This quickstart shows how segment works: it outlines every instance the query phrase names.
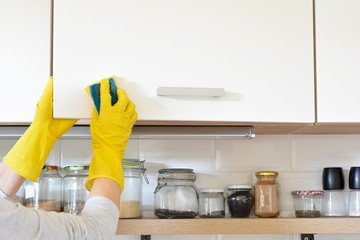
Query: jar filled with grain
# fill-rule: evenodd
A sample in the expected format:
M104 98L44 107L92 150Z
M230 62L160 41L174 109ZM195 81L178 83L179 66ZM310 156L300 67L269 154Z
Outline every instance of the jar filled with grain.
M196 175L192 169L180 168L169 168L165 169L160 169L158 172L158 184L155 190L155 208L154 212L157 217L162 218L193 218L197 216L199 212L198 208L199 200L199 192L197 186L195 185Z
M39 177L37 182L33 182L29 180L25 180L25 206L27 207L49 211L62 212L62 177L59 173L59 166L48 166L50 165L44 167L40 176Z
M63 168L65 169L66 174L63 179L63 212L65 212L76 215L80 215L82 210L89 195L89 191L86 188L85 184L88 177L88 172L89 166L67 166Z
M263 171L261 172L256 172L257 181L254 187L254 192L255 200L254 211L256 216L261 217L276 217L280 214L279 207L279 184L277 183L277 179L278 173L273 171Z
M120 200L119 218L123 219L126 218L142 218L142 201L143 179L147 183L149 183L145 173L146 169L144 165L145 160L133 159L123 159L124 183L124 188Z

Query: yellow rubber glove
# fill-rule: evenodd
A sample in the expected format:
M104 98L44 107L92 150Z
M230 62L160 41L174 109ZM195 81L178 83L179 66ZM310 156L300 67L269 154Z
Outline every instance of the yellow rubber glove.
M46 160L53 146L57 140L59 138L74 125L78 121L75 119L52 119L53 107L53 77L50 77L46 87L38 103L37 104L35 116L32 123L23 135L12 148L3 159L6 164L14 171L23 177L33 181L37 181Z
M112 106L111 103L109 80L107 78L100 81L100 111L99 115L94 105L92 116L90 123L90 131L92 138L92 144L93 156L89 170L89 176L86 183L86 187L90 192L94 179L99 178L108 178L113 180L119 184L121 192L123 190L124 184L124 178L122 164L124 154L134 123L136 122L137 116L134 103L130 100L128 98L127 94L121 89L117 87L118 102Z

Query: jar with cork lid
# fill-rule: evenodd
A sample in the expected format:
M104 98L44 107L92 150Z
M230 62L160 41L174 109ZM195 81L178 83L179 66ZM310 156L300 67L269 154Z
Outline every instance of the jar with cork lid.
M277 217L279 214L279 185L277 181L278 172L270 171L262 171L260 172L256 172L257 181L254 187L255 202L254 207L254 211L256 216L261 217Z

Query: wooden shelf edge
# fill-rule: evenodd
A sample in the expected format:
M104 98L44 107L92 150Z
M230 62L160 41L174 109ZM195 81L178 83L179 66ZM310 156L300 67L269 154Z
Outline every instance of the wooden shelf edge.
M192 234L295 234L310 233L314 234L319 233L360 233L360 218L339 218L335 217L333 218L247 218L236 218L206 219L199 218L191 219L120 219L118 224L117 235L137 235Z

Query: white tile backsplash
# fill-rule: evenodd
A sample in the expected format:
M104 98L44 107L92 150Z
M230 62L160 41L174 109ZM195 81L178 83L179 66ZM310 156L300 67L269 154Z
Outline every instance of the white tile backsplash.
M360 135L296 135L292 137L292 170L299 171L321 171L323 167L342 167L349 170L351 166L360 166Z
M321 177L323 168L338 166L343 167L345 175L345 181L347 186L348 169L352 166L360 166L360 135L257 135L254 140L196 139L182 139L160 140L138 139L129 141L125 154L126 158L136 158L145 159L146 173L150 182L149 184L143 183L143 198L144 210L151 214L153 209L153 193L157 184L157 171L162 168L177 167L193 168L197 174L196 185L200 188L226 188L227 185L236 183L241 184L254 184L256 180L254 172L264 170L274 170L279 172L278 182L280 183L280 200L282 215L288 216L293 214L293 203L291 191L298 190L322 189ZM61 139L55 146L49 157L48 162L55 161L60 161L62 165L90 163L92 155L91 139L77 139ZM154 235L151 239L160 240L164 239L181 240L193 239L198 240L206 239L215 240L251 239L262 240L272 239L289 240L301 239L299 235L281 235L255 234L250 235ZM360 234L318 234L315 238L328 240L343 239L358 239ZM4 156L17 140L1 138L0 143L0 155ZM139 236L117 236L117 240L131 240L140 239Z
M252 172L268 170L285 171L290 171L290 165L291 152L290 145L290 135L258 135L255 139L249 140L218 140L216 145L217 149L216 166L218 171L252 171Z

